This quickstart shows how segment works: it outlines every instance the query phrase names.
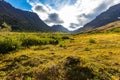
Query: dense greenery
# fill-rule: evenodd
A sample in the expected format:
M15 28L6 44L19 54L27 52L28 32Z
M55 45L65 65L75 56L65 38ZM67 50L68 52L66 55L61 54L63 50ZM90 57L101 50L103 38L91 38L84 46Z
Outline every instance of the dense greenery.
M57 45L59 42L59 40L52 39L48 38L37 38L33 37L35 38L26 38L22 40L22 46L28 47L31 46L44 45L52 44L53 45Z
M6 53L10 53L8 52L16 50L19 48L19 42L14 41L10 39L3 39L1 40L0 41L0 53L4 53L2 54Z
M67 35L63 36L65 35L54 35L44 34L46 35L32 34L28 35L23 33L24 34L13 35L15 34L10 35L7 31L7 33L5 32L4 31L2 36L1 34L0 45L0 53L5 54L3 53L8 53L12 51L15 51L16 50L24 47L29 48L30 46L34 46L49 45L58 45L60 43L64 42L64 40L70 39Z
M107 33L93 34L74 34L74 35L58 33L26 33L6 32L1 32L0 35L0 80L119 80L120 78L120 49L120 37L119 33L111 33L105 34Z

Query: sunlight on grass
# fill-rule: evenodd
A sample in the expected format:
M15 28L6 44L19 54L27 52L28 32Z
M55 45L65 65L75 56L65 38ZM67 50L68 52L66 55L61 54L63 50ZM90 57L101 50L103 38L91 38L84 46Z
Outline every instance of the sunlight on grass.
M67 34L51 33L21 33L9 32L4 34L4 32L0 34L0 42L1 46L4 42L4 50L8 51L4 53L2 48L0 48L0 53L1 51L0 58L0 80L15 80L19 79L24 80L119 80L120 78L120 34L118 33L113 33L105 34L107 33L95 34L79 34L73 35ZM4 39L11 40L13 41L9 41L10 45L6 44ZM11 50L7 50L9 46L11 47L15 47L15 48ZM14 45L15 44L19 45L19 48ZM22 44L24 43L25 45Z

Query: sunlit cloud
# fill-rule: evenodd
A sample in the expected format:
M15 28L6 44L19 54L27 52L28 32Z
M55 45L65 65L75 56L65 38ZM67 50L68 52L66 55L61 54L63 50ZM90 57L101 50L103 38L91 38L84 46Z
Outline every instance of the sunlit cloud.
M32 7L32 11L38 14L41 19L46 23L51 26L54 25L62 25L68 29L70 30L74 30L84 26L84 25L92 20L101 13L106 10L110 7L116 4L120 3L120 0L27 0L27 1Z

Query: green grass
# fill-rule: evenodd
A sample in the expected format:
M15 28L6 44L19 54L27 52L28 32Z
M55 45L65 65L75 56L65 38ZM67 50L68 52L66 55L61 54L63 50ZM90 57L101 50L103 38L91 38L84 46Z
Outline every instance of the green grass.
M80 34L74 35L58 33L29 33L5 32L1 32L0 35L0 64L0 80L119 80L120 78L120 34L118 33L110 33L90 34Z

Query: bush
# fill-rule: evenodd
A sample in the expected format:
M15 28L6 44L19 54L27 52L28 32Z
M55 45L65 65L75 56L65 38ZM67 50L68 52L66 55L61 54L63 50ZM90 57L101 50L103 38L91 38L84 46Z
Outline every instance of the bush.
M80 59L79 58L75 58L71 56L70 56L66 58L65 67L69 67L73 66L71 67L79 65L80 61Z
M40 44L44 44L37 39L35 38L26 38L22 40L22 46L29 47L29 46L38 45L38 42Z
M71 39L67 36L62 36L63 41L64 40L67 39Z
M65 43L61 42L60 44L59 42L59 47L61 47L66 48L67 46Z
M60 42L59 41L54 39L51 39L47 38L49 39L45 38L26 38L22 40L22 46L28 47L31 46L44 45L53 44L51 45L56 45Z
M90 48L87 48L87 47L83 50L86 51L90 51Z
M19 42L11 40L12 39L4 39L0 41L0 53L5 54L10 52L13 51L17 50L19 48L20 44Z
M49 44L55 45L59 44L59 41L54 39L50 39L49 42Z
M115 28L109 31L117 33L120 32L120 27L116 28Z
M94 39L89 39L89 43L96 43L96 40Z
M51 35L53 36L48 37L52 39L62 40L71 39L66 35L54 35L56 36Z

